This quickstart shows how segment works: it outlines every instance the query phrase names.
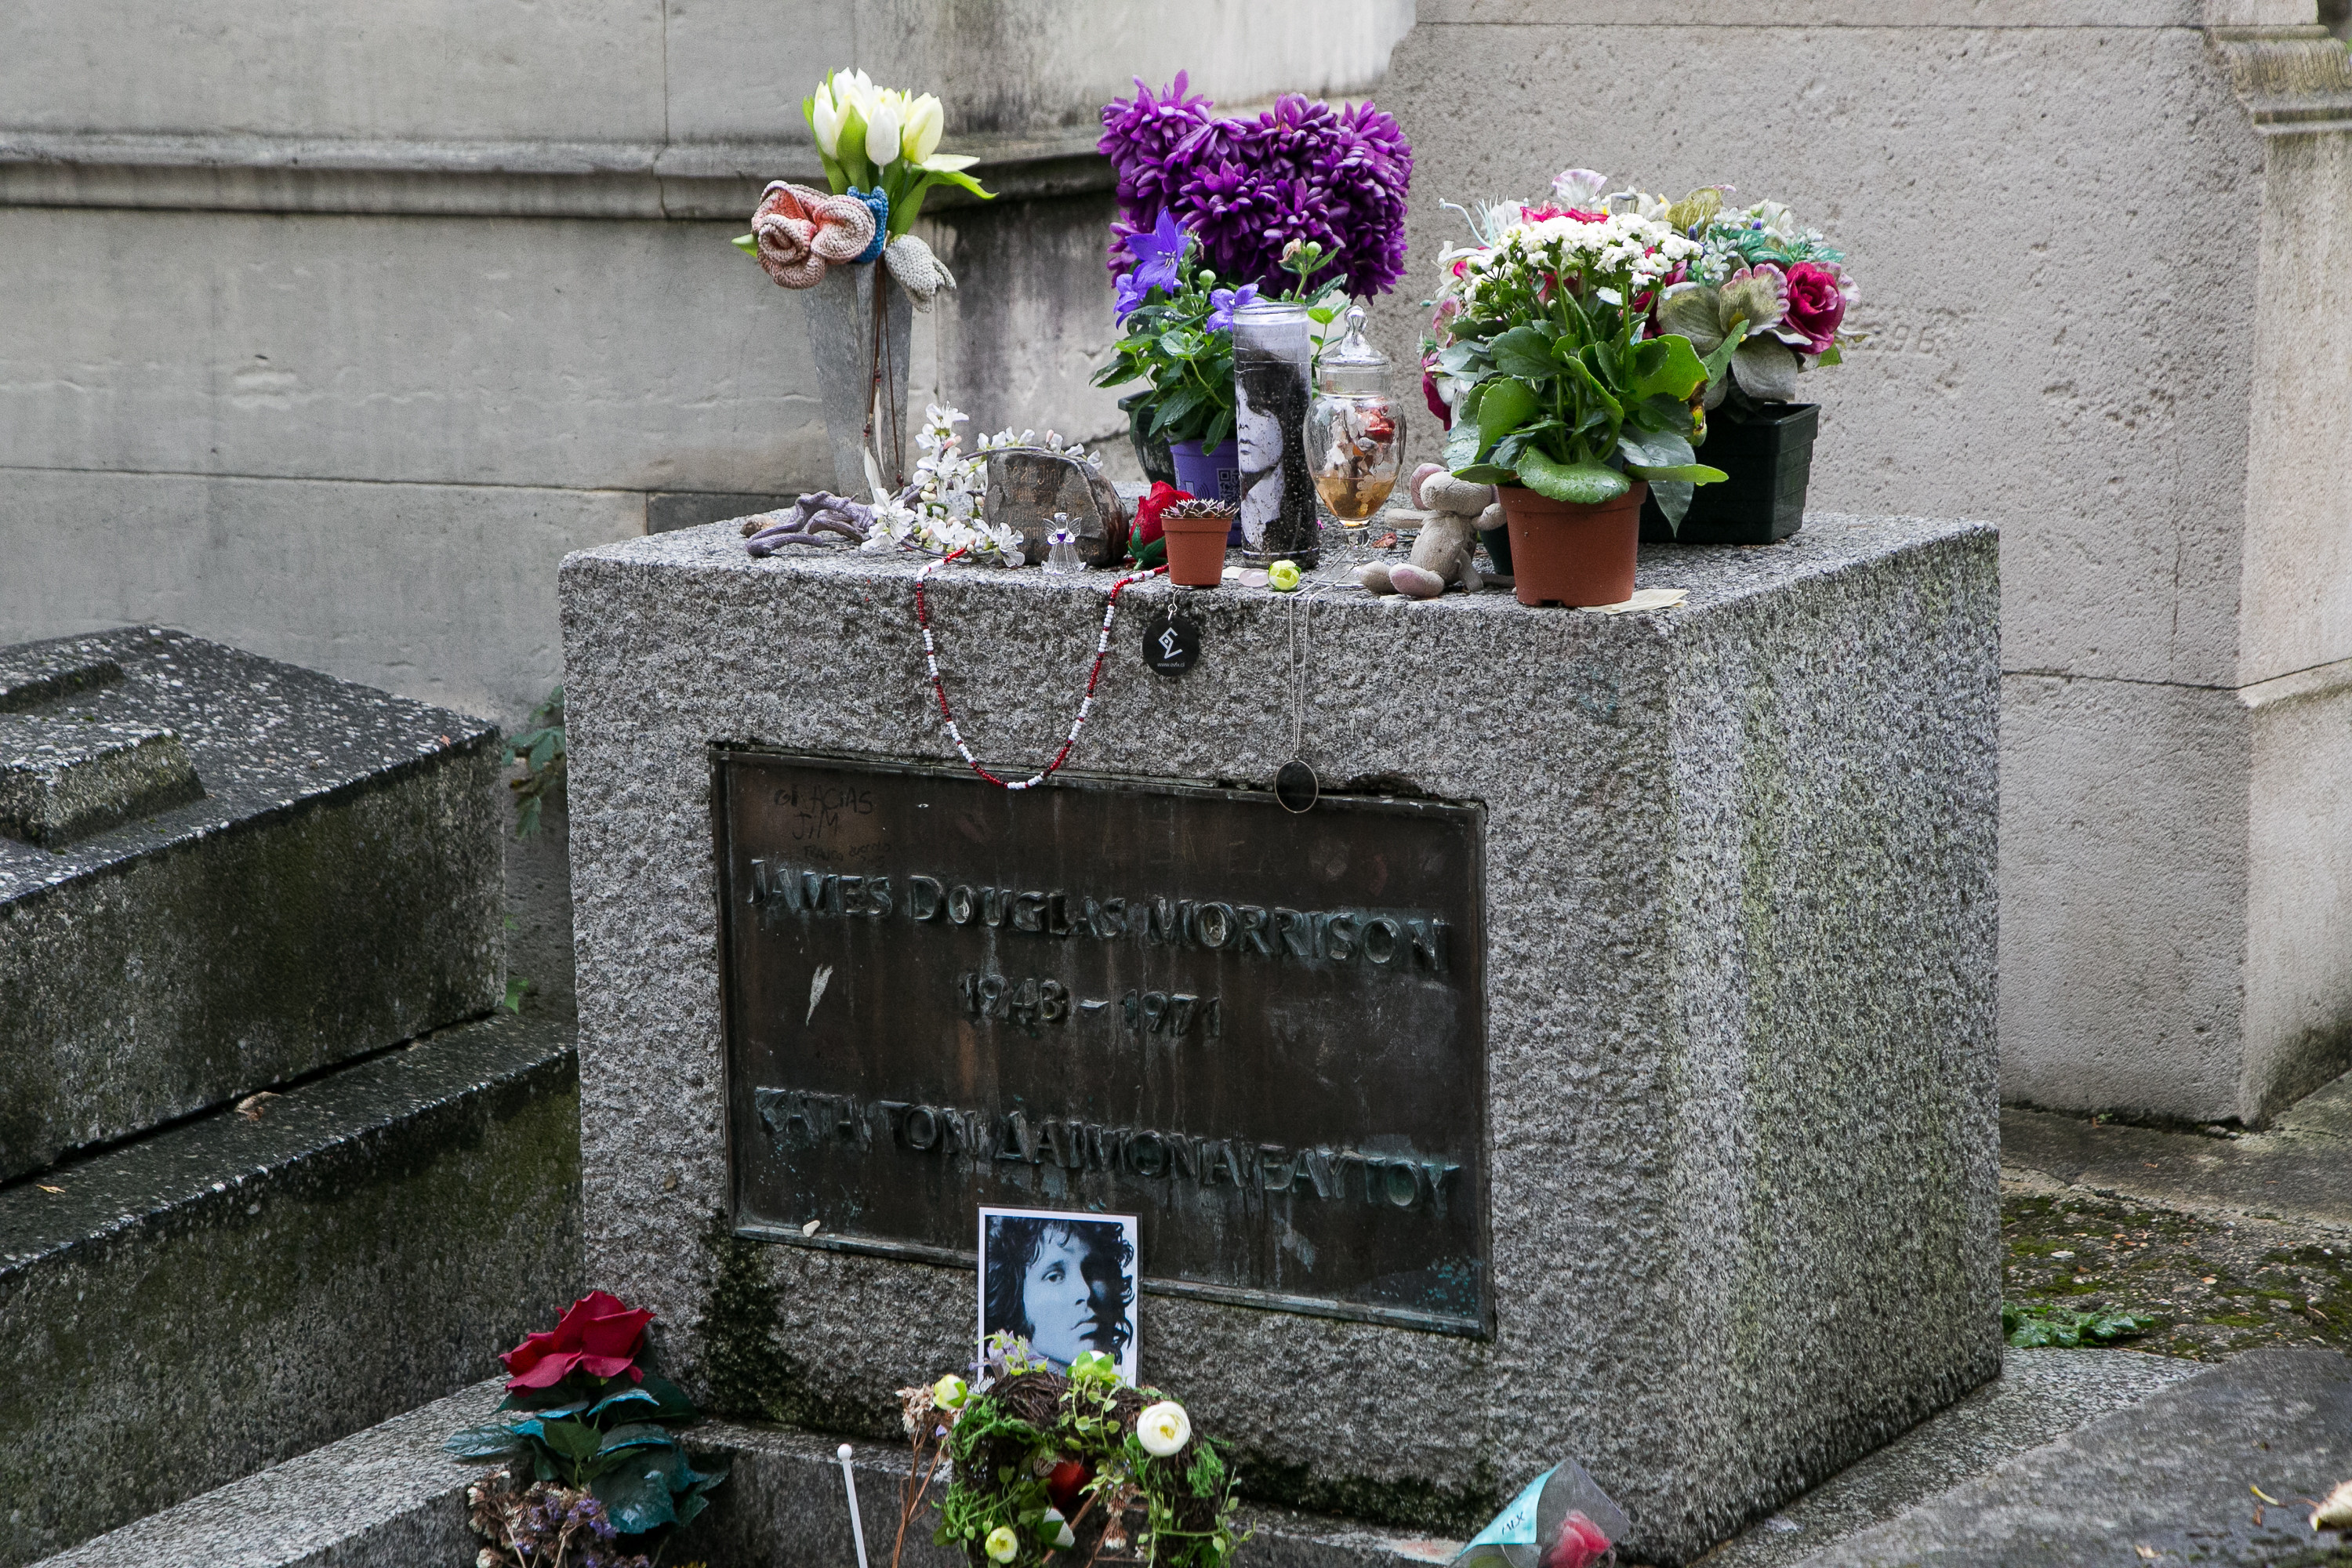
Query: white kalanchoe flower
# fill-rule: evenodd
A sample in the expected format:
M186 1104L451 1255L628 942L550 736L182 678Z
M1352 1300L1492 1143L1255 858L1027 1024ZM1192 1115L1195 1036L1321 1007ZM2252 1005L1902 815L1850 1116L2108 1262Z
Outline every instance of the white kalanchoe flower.
M1189 1416L1181 1405L1172 1401L1162 1401L1145 1409L1138 1418L1136 1431L1139 1441L1148 1453L1156 1458L1169 1458L1180 1451L1191 1438L1192 1431Z
M933 1403L940 1408L951 1410L960 1408L965 1402L969 1394L969 1386L965 1379L951 1373L941 1377L932 1387Z

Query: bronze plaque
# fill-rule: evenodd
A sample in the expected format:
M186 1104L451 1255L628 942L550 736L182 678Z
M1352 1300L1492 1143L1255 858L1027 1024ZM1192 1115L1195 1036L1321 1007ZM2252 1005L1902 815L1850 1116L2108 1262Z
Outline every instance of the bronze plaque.
M1483 813L1475 806L1340 795L1294 816L1260 793L1087 778L1010 792L952 770L713 748L731 1180L738 1229L761 1238L971 1266L980 1205L1137 1214L1146 1290L1472 1335L1490 1332L1484 1132Z

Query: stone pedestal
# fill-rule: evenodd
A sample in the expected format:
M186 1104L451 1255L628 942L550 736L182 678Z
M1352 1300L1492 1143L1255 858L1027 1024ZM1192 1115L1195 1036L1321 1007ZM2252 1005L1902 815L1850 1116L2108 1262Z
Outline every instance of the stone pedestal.
M1681 608L1626 616L1522 608L1504 591L1410 605L1332 587L1307 623L1304 752L1334 794L1469 805L1483 813L1482 862L1451 868L1482 895L1484 1110L1460 1131L1484 1168L1486 1324L1453 1332L1235 1304L1151 1279L1181 1219L1145 1212L1140 1369L1237 1443L1255 1493L1459 1534L1538 1471L1573 1454L1630 1508L1638 1561L1678 1563L1996 1373L2000 1359L1993 959L1998 614L1993 531L1975 524L1818 517L1781 546L1645 551L1640 585L1690 590ZM659 1311L666 1352L717 1409L887 1436L898 1431L893 1389L963 1362L973 1337L973 1276L950 1254L877 1256L820 1233L746 1225L730 1170L720 890L745 886L714 851L714 744L898 763L954 761L923 671L908 558L815 551L754 563L726 524L575 554L563 568L589 1277ZM1129 591L1075 769L1155 781L1264 789L1292 751L1286 653L1299 601L1239 587L1180 596L1202 634L1200 662L1173 681L1144 668L1143 624L1181 595L1162 582ZM944 670L964 734L997 771L1026 777L1059 746L1085 679L1108 578L950 569L929 589ZM1390 1038L1321 1040L1328 1085L1370 1084ZM1220 1069L1245 1077L1271 1038L1262 1019L1228 1005ZM890 901L892 941L933 942L908 916L903 881ZM965 1066L971 1094L986 1097L1001 1064L982 1047Z

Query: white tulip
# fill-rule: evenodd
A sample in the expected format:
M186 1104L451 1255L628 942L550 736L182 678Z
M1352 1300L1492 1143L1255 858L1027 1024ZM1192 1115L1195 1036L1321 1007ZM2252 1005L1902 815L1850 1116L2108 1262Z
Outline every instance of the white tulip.
M845 109L856 109L863 117L869 118L877 100L877 93L871 81L861 70L835 72L833 79L835 100Z
M887 102L878 102L868 118L866 144L866 156L878 168L897 159L900 153L901 132L899 113L896 105Z
M935 152L943 132L943 106L936 95L926 93L914 100L908 109L903 127L904 152L910 161L920 164Z
M1162 1401L1145 1409L1139 1417L1136 1429L1139 1441L1148 1453L1158 1458L1172 1457L1185 1446L1192 1435L1189 1416L1181 1405L1172 1401Z
M812 121L814 137L821 151L828 157L837 157L843 111L825 85L820 84L815 91L812 107Z

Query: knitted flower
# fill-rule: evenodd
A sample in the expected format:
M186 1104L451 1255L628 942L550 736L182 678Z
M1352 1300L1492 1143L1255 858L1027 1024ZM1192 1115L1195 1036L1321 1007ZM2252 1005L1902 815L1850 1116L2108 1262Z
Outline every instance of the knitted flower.
M866 202L853 195L835 195L784 182L771 183L751 221L761 266L781 287L808 289L821 281L827 265L855 262L869 248L878 233L875 214Z

